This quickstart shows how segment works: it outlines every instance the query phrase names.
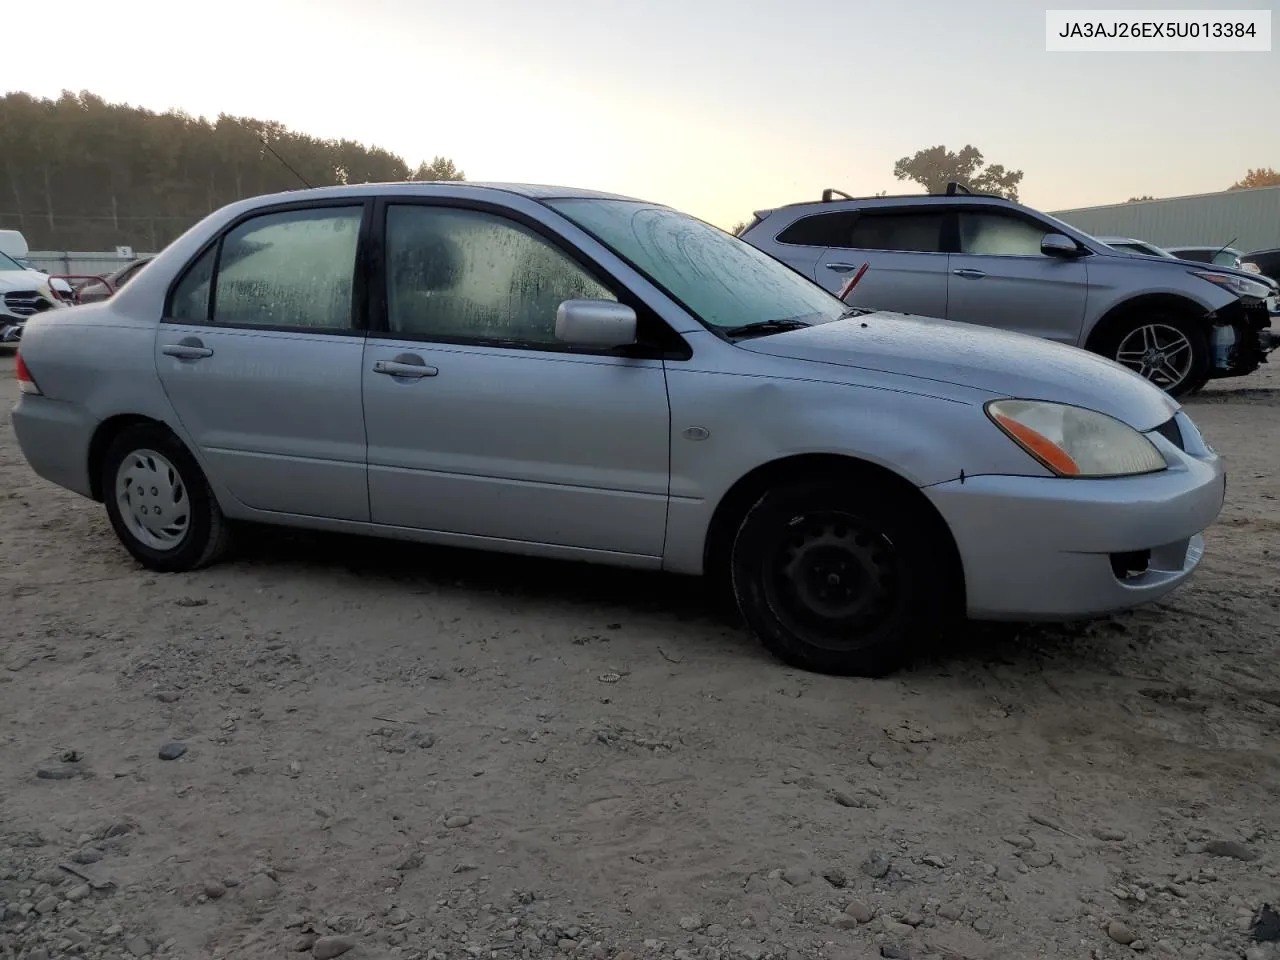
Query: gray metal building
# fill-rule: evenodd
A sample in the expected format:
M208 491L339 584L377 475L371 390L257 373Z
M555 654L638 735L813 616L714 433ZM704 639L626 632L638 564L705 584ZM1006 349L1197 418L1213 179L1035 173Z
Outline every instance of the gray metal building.
M1273 186L1057 211L1052 215L1093 236L1121 236L1137 238L1163 247L1185 245L1229 245L1245 252L1280 247L1280 186Z

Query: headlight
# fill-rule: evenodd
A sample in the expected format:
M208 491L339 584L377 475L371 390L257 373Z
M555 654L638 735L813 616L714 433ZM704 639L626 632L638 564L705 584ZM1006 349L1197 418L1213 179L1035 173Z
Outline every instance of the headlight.
M1168 468L1165 459L1147 437L1113 417L1080 407L1043 401L1007 399L988 402L984 408L992 421L1029 454L1057 475L1063 477L1118 477L1155 472Z
M1262 269L1255 263L1246 261L1241 263L1241 269L1247 272L1255 274L1260 274Z
M1271 292L1266 285L1257 281L1235 275L1196 270L1190 271L1193 275L1219 286L1239 296L1246 296L1264 300Z

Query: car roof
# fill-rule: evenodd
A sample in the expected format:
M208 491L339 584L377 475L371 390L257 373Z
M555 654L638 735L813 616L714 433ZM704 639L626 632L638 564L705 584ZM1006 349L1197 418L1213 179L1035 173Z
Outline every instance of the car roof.
M762 220L784 211L805 213L837 212L847 208L910 206L925 204L968 205L988 205L995 204L1012 207L1020 206L1017 202L1001 196L982 194L957 194L953 195L920 193L846 198L835 198L828 200L803 201L755 211L754 215Z
M602 199L641 202L635 198L617 194L587 189L540 184L458 181L411 181L407 182L381 182L341 185L302 189L254 198L255 204L269 199L281 202L303 200L337 198L354 195L363 196L371 194L413 196L445 195L454 197L498 192L517 195L536 200L563 199Z

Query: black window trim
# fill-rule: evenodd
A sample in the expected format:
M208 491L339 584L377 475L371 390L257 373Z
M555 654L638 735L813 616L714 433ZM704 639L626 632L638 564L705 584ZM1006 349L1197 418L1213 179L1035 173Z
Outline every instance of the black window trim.
M367 289L368 336L397 341L507 349L559 355L615 357L637 359L686 361L692 358L693 352L684 338L622 281L566 238L532 216L502 203L476 198L386 195L375 198L369 240L369 275ZM637 344L608 349L583 348L566 344L478 337L448 337L436 334L417 334L390 330L388 317L386 263L386 239L387 209L392 206L425 206L485 213L524 227L548 243L618 298L618 302L632 308L637 314ZM654 334L647 339L643 339L646 330Z
M822 211L797 218L775 235L775 242L783 246L813 249L834 249L929 256L944 255L953 251L947 248L955 246L953 231L953 219L949 215L951 208L932 203L922 204L897 204L881 207L863 207L841 211ZM851 215L851 231L863 217L884 217L921 213L940 214L942 219L939 242L940 249L936 251L903 250L891 248L853 247L827 244L820 247L809 244L788 243L780 239L782 235L804 221L837 215Z
M165 296L161 322L178 325L207 327L213 330L238 330L365 338L368 331L368 294L370 231L373 218L374 201L373 197L289 201L261 206L245 212L223 226L190 258L170 283ZM362 218L358 234L352 284L351 325L345 328L302 325L270 325L216 322L213 318L216 307L217 278L224 240L229 233L248 221L273 214L332 208L360 209ZM214 251L206 318L202 321L175 318L172 314L173 300L177 288L210 250Z

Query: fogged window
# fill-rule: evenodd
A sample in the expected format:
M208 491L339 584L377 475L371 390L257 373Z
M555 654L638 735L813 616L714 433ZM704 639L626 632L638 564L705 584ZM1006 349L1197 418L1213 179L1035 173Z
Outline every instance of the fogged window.
M668 208L624 200L566 199L549 201L549 205L590 232L666 290L706 324L724 327L769 320L800 318L815 322L837 319L847 307L809 279L743 241L715 227Z
M358 207L287 211L254 218L235 228L224 238L218 268L213 322L236 325L288 327L345 328L352 325L352 290L357 244L363 210Z
M178 284L173 293L169 314L172 319L194 323L208 323L209 296L216 245L205 252L187 271ZM111 295L104 284L101 299L105 299Z
M560 251L530 230L502 218L481 212L399 204L387 210L386 242L389 330L431 337L546 343L555 343L556 308L566 299L616 300L615 296Z
M960 252L972 255L1043 256L1041 249L1042 240L1048 231L1042 226L1023 219L996 213L975 213L961 212L960 217Z

